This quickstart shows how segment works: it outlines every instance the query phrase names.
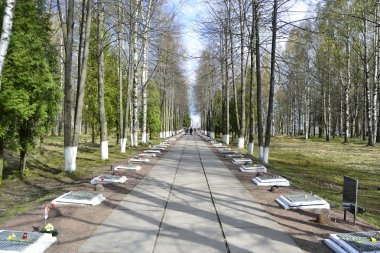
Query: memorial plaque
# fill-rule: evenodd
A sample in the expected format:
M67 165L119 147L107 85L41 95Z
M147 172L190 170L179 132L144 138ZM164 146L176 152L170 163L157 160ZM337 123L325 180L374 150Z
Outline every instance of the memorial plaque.
M28 232L27 235L27 239L22 239L24 234L26 234L24 232L14 231L1 231L0 234L0 251L5 251L22 252L28 247L34 243L40 238L42 234L35 232Z
M380 235L379 231L370 231L366 232L359 232L349 233L337 234L337 237L342 240L353 248L359 252L379 252L380 250Z
M357 208L358 188L358 180L345 176L344 175L343 195L343 201L342 206L344 209L344 220L346 220L346 213L347 211L353 214L354 216L354 223L355 225L355 221L357 212Z

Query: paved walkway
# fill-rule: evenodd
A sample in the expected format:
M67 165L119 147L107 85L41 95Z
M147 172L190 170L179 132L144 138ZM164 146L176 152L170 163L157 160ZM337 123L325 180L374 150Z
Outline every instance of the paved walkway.
M134 188L96 231L81 247L79 252L121 252L156 253L205 252L209 253L236 252L243 253L280 252L303 253L282 229L264 210L262 206L254 202L251 195L225 166L222 162L199 137L186 135L177 141L174 147L154 166L146 177Z

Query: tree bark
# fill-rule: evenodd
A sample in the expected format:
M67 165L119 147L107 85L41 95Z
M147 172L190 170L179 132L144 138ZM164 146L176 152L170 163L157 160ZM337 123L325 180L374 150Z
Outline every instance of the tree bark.
M277 0L274 0L273 10L272 25L272 36L271 59L271 64L270 81L269 100L268 107L268 111L266 125L265 145L264 152L263 162L267 164L269 163L269 152L271 136L271 130L273 115L274 100L275 72L276 55L277 23Z
M351 86L351 74L350 53L350 48L349 37L347 33L346 44L346 69L347 74L346 81L344 88L344 143L348 143L349 142L350 134L349 129L350 131L350 117L349 98L349 94Z
M124 104L123 95L123 80L122 59L122 48L121 44L122 20L122 15L121 2L118 2L118 22L117 39L118 61L118 74L119 96L119 107L118 111L119 115L119 124L120 146L120 150L121 152L125 152L125 143L126 141L124 121L124 107L123 109Z
M102 0L98 0L98 32L97 51L98 59L97 57L98 69L98 95L99 111L100 133L100 142L101 160L108 160L108 142L107 123L105 107L104 96L104 48L103 44L104 30L104 6Z
M259 160L262 161L263 159L263 155L264 151L263 146L263 135L262 114L262 107L261 94L262 96L261 87L261 74L260 65L261 67L260 58L260 42L259 21L259 15L258 4L257 0L254 1L256 13L255 18L255 42L256 48L255 46L256 56L256 63L257 95L257 118L258 136L259 156Z
M2 81L1 83L2 77L3 69L8 48L12 32L13 20L14 12L16 1L17 0L6 0L6 5L3 18L2 30L0 40L0 92L2 87Z
M369 80L369 67L368 52L367 37L366 39L367 33L367 20L365 15L363 15L363 23L364 27L363 42L364 52L363 67L365 79L365 83L366 103L366 113L367 121L368 141L368 145L370 146L374 146L373 133L372 117L371 90Z
M249 116L250 114L249 121L249 141L248 145L247 154L252 156L254 152L254 99L254 70L255 66L254 61L254 51L255 35L254 37L255 29L255 21L256 9L255 11L256 6L254 4L252 7L252 25L251 29L250 48L250 60L251 64L250 69L250 92L249 97L250 95L249 108L250 111Z
M233 90L233 94L236 123L236 127L238 132L240 133L240 121L238 105L237 88L236 89L235 75L234 54L234 48L233 33L231 15L231 0L227 0L228 6L228 31L230 43L230 54L231 74L231 78Z
M306 85L305 100L305 116L304 114L305 120L304 128L305 134L305 139L308 140L310 135L310 129L309 131L310 126L310 122L309 118L310 112L310 88L307 80L305 80Z
M84 103L83 104L84 99L85 87L87 72L87 67L89 52L89 47L91 26L92 14L92 1L88 0L86 6L84 4L82 8L86 8L86 27L85 33L84 44L83 55L82 59L80 63L81 69L80 69L77 87L77 98L75 111L74 132L72 143L72 159L70 171L76 171L76 159L79 139L81 131L82 125L82 119ZM85 3L85 0L82 2Z
M146 16L142 15L143 19L144 28L142 36L143 36L143 49L142 47L143 53L142 52L143 56L142 79L142 106L143 112L142 133L142 142L143 144L147 143L147 91L148 73L149 67L148 69L148 64L149 40L149 35L150 25L152 6L152 1L154 0L149 0L147 10L147 14Z
M138 138L137 133L138 129L138 78L139 80L138 73L138 48L137 50L138 42L138 28L139 22L138 24L139 8L138 6L140 1L136 0L134 2L135 6L134 6L133 33L133 43L132 47L133 53L133 106L132 132L132 136L131 138L132 142L132 146L138 147Z
M27 153L24 149L21 149L20 152L20 171L21 175L23 175L25 171L26 167Z
M238 148L243 149L244 147L244 141L246 129L245 128L246 123L245 120L245 110L246 112L245 103L245 94L244 71L244 48L245 44L244 39L245 34L244 31L244 4L243 0L239 0L239 11L240 33L240 57L241 57L240 61L241 75L240 73L241 91L241 115L240 120L241 120L238 139Z
M225 74L225 131L224 142L228 145L230 142L229 130L230 126L229 122L230 114L229 109L230 102L229 98L230 94L229 83L229 69L228 64L229 66L228 59L228 18L226 18L226 22L224 32L225 36L224 37L224 50ZM227 4L226 12L228 12L228 6Z
M380 4L378 1L374 3L376 4L375 11L375 23L374 44L374 76L373 89L372 87L373 92L372 99L373 103L372 108L372 117L373 141L373 145L375 145L377 141L377 137L378 133L377 131L378 119L378 95L379 97L378 91L380 75L379 70L380 52L379 54L380 38L379 34L380 32L380 28L378 23L379 19L378 17L379 13L379 8Z
M65 172L72 172L72 160L73 150L71 145L72 109L72 85L71 81L72 79L71 75L72 71L73 41L74 19L74 0L69 0L67 9L66 32L67 33L63 32L64 36L65 46L65 78L64 85L65 83L64 98L64 132Z

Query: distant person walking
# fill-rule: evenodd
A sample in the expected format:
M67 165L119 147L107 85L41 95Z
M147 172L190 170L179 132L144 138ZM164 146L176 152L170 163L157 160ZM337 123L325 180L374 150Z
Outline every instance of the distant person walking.
M193 133L193 128L190 128L190 135L194 134Z

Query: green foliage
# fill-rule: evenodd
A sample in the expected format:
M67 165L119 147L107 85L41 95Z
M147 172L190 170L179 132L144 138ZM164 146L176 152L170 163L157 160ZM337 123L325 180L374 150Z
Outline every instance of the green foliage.
M150 134L152 137L156 137L159 133L161 128L161 121L160 100L160 94L158 89L154 80L149 80L148 84L148 95L147 116L147 121L148 127Z
M84 121L92 128L95 130L94 134L98 137L100 124L99 120L98 85L98 74L97 51L97 26L94 24L98 24L95 17L92 21L94 25L91 26L90 47L87 75L85 89L83 116ZM106 46L104 50L104 80L105 106L107 121L107 126L108 132L112 131L116 126L118 118L118 85L117 62L117 57L116 53L112 51L110 47ZM105 45L110 45L110 43L104 42Z
M105 107L107 119L107 124L109 132L116 127L118 120L118 102L119 92L118 85L117 54L114 52L106 49L105 58Z
M183 122L183 126L186 127L190 127L191 123L191 118L189 114L188 114L184 116Z
M0 106L1 110L0 119L0 134L5 137L5 143L6 147L15 149L27 153L35 144L35 138L46 133L58 112L61 93L58 83L54 81L54 76L51 70L56 63L50 45L50 29L49 16L46 14L43 1L30 1L25 0L17 2L14 19L13 31L5 64L3 75L3 89L0 95Z

